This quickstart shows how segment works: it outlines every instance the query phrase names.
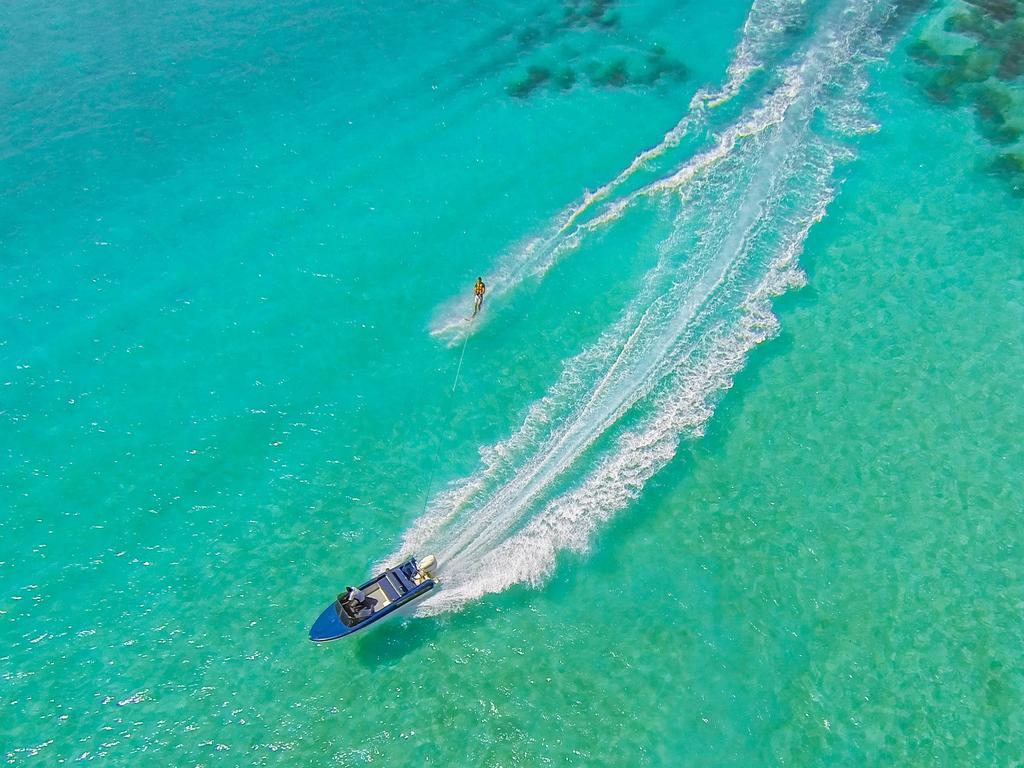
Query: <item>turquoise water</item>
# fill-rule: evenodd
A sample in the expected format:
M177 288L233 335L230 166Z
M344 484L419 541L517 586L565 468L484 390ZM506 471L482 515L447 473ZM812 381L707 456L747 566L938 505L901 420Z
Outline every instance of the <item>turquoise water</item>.
M1021 269L1020 79L1011 69L1020 5L902 7L870 2L424 4L335 6L312 0L270 7L201 1L184 6L14 3L0 26L0 249L0 422L3 432L0 535L0 752L7 764L216 765L1012 765L1024 755L1022 628L1024 280ZM314 647L305 637L312 620L341 588L402 551L439 554L443 587L418 612L345 642ZM465 324L477 274L491 286L482 317Z

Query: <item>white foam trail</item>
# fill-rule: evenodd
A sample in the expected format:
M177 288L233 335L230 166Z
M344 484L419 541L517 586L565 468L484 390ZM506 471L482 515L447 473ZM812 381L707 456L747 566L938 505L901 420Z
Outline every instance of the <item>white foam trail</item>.
M787 29L798 26L807 19L808 9L807 0L767 0L759 2L755 0L745 21L739 44L727 69L727 79L724 85L714 91L699 90L691 102L691 111L699 106L714 108L725 103L737 95L753 73L760 69L778 53L778 49L783 46Z
M686 136L705 127L708 110L721 106L737 95L751 74L763 66L766 58L779 47L788 26L797 24L806 13L806 0L755 0L746 20L733 60L728 67L726 85L716 90L700 89L691 100L689 111L663 137L657 144L642 151L612 179L593 191L587 190L581 199L564 209L551 220L541 235L529 238L501 256L495 268L486 271L484 278L489 287L488 307L520 286L525 280L542 276L564 255L578 246L582 235L613 222L638 195L632 194L627 200L614 202L585 227L574 228L578 220L598 204L611 196L651 163L679 145ZM430 330L433 335L446 337L451 345L457 344L484 324L491 311L471 323L466 320L467 295L457 295L444 302L436 312ZM717 155L705 153L708 158L714 159Z
M758 134L780 122L800 91L798 73L794 70L789 73L783 84L770 93L762 107L728 127L715 137L713 146L697 154L668 176L656 180L606 204L601 211L586 221L577 223L593 203L634 173L639 164L632 165L611 183L590 197L586 205L580 205L560 217L557 231L545 238L531 241L516 257L520 262L517 273L506 269L500 278L487 275L486 281L490 286L489 303L511 291L529 276L540 276L554 265L561 256L579 246L584 236L617 220L638 200L671 190L677 190L728 156L738 141ZM434 333L447 335L453 345L478 328L478 324L470 324L460 312L465 300L459 299L449 302L442 314L446 319L435 327Z
M456 609L486 593L500 591L516 583L541 584L553 570L558 552L563 550L584 551L594 532L639 493L648 479L675 456L681 438L700 436L723 392L742 368L750 349L775 335L779 325L771 310L771 298L804 281L796 261L810 225L822 215L831 195L828 191L800 228L790 238L757 288L742 302L735 324L728 326L718 325L703 338L707 348L697 361L690 354L679 361L680 369L653 404L651 415L638 428L625 432L616 441L615 448L602 458L595 469L577 487L550 502L519 531L483 553L469 568L456 566L445 574L444 589L422 607L421 613L434 614Z
M430 550L438 553L445 587L423 604L424 612L448 611L482 594L521 582L536 583L548 574L560 549L583 549L595 529L636 495L649 477L674 455L681 438L698 435L751 349L777 331L769 298L803 279L796 262L808 231L832 197L831 180L835 159L848 150L810 124L819 111L842 113L846 101L859 96L864 57L880 19L874 2L834 7L822 20L817 36L793 58L781 85L733 129L726 129L712 150L715 162L692 160L622 199L644 195L678 201L677 216L639 295L595 344L567 363L558 382L527 414L521 427L506 440L482 451L482 470L439 495L404 537L398 556ZM752 133L742 133L743 125L760 126Z
M637 189L608 206L605 212L579 227L579 233L595 229L619 218L638 199L681 188L699 174L706 171L729 155L739 140L752 137L778 124L799 94L800 81L798 70L791 70L782 86L772 92L763 106L752 113L749 118L735 123L716 137L715 144L709 149L696 155L673 173Z
M695 283L678 283L651 303L625 341L613 363L594 385L581 406L563 423L550 441L537 451L533 459L479 508L457 534L446 542L442 556L454 569L489 548L515 525L534 499L575 463L590 446L663 379L675 358L689 354L695 342L687 340L683 350L670 354L704 310L709 298L719 290L743 260L745 244L763 211L763 202L775 180L774 151L769 151L761 158L759 170L724 239L716 245L710 262Z

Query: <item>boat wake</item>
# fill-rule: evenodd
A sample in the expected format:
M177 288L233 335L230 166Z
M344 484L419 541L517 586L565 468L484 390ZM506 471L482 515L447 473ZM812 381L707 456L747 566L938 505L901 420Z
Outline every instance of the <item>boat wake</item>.
M493 315L502 298L514 292L529 280L538 280L564 256L577 248L585 235L613 222L642 194L634 192L617 199L613 196L645 177L657 178L665 156L700 139L719 122L721 108L739 94L750 77L783 51L789 43L786 31L798 27L806 12L806 3L799 0L756 0L744 25L740 43L728 68L726 82L719 90L700 89L692 99L687 112L656 145L642 151L612 179L593 191L586 190L581 198L553 217L543 232L527 238L500 256L495 266L482 276L488 285L488 317ZM465 323L466 296L459 294L450 297L438 307L430 327L431 333L454 346L476 331L482 323ZM703 160L712 163L717 154L709 150ZM678 169L677 185L687 169ZM725 130L726 135L740 129L738 125ZM757 130L757 125L750 125L748 130Z
M481 469L438 494L406 533L392 560L423 552L437 552L444 587L421 604L420 613L444 612L517 583L539 584L550 574L560 550L585 550L595 530L639 493L648 479L675 455L681 440L698 437L752 348L778 332L770 300L804 280L798 261L806 236L833 197L835 163L851 155L849 134L871 127L862 103L867 65L883 51L879 34L891 9L886 3L865 0L814 7L802 2L755 2L723 88L697 94L686 115L658 145L644 152L611 181L553 219L547 234L502 259L492 280L496 298L531 277L538 278L560 257L578 247L589 232L616 224L643 200L656 200L663 218L656 262L619 318L591 345L566 363L560 376L507 439L481 449ZM786 30L814 29L800 44ZM734 105L739 94L749 95L742 110ZM442 322L437 332L454 333Z

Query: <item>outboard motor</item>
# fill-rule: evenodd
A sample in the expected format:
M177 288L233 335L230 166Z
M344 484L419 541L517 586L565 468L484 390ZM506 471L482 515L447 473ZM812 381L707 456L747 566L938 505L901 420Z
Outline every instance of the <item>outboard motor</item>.
M425 578L434 579L435 577L432 572L437 566L436 556L428 555L417 562L420 572Z

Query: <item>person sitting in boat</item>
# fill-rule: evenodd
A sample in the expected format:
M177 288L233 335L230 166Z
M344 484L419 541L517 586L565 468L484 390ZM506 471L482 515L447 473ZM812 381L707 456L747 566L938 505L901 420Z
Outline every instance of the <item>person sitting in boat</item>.
M371 607L366 604L366 595L360 589L349 586L347 589L345 597L342 601L354 618L358 620L362 620L369 617L373 612Z

